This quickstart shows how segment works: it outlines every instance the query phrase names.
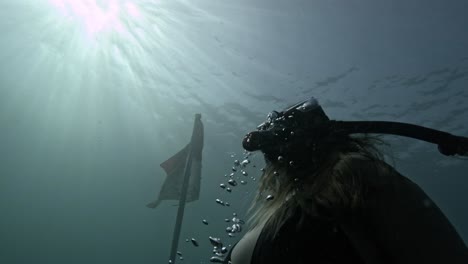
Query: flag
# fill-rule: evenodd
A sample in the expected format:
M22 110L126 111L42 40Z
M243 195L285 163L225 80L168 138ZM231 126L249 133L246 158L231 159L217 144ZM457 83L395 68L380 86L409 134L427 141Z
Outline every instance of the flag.
M196 115L191 141L181 150L167 160L160 164L166 173L166 178L160 191L158 198L154 201L148 204L147 207L151 208L155 208L164 200L179 200L183 191L182 189L186 165L190 165L190 175L187 187L186 202L198 200L200 191L202 160L202 154L204 135L203 125L201 121L201 115ZM191 162L187 164L190 154L191 156Z

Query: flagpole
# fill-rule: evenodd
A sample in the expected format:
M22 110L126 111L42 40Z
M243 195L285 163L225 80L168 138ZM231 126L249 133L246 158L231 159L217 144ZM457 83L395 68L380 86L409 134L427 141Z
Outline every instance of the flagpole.
M185 167L184 172L184 176L179 203L176 221L173 236L171 250L169 259L169 263L174 264L177 251L178 245L182 224L182 223L186 201L188 186L189 181L191 172L193 143L194 139L197 118L201 118L201 114L196 114L195 119L194 126L190 143L189 147L188 156Z

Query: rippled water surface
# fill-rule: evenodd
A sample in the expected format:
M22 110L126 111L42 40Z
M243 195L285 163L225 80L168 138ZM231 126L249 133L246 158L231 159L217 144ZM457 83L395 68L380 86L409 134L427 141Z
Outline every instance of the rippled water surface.
M195 113L201 113L205 128L205 142L200 200L187 204L179 249L184 260L177 263L208 263L213 252L209 237L221 239L226 247L238 240L244 229L245 212L253 195L263 159L257 154L247 157L252 162L242 170L235 161L242 162L245 158L240 144L244 135L263 121L267 112L315 95L331 119L356 120L381 120L409 122L439 129L455 134L468 136L468 34L468 5L466 1L400 0L395 1L213 0L1 0L0 8L0 263L167 263L177 208L174 202L164 202L154 211L144 206L157 195L165 176L159 164L188 144ZM397 169L421 186L438 204L463 237L468 242L468 195L468 161L442 156L433 145L403 138L385 137L391 145ZM224 176L236 172L235 185Z

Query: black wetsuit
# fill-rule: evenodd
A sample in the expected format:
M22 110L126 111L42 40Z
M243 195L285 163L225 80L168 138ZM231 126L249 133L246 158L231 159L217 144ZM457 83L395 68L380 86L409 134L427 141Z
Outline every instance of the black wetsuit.
M365 264L337 222L324 218L322 219L318 218L306 217L305 220L308 224L299 229L296 224L298 223L301 214L298 208L295 213L282 226L274 240L266 232L262 232L258 238L251 260L252 264L262 263L275 264L285 263L296 264L304 264L308 263L321 264L333 264L337 263L358 264Z
M267 230L263 230L258 238L251 260L251 264L335 264L342 263L351 264L355 263L376 264L382 263L415 264L468 264L468 249L449 221L429 197L422 191L420 187L384 163L385 173L374 173L367 160L357 161L358 173L368 172L364 178L368 203L363 209L344 217L340 220L327 218L307 216L307 224L298 229L297 224L302 211L298 207L280 229L277 237L272 239Z

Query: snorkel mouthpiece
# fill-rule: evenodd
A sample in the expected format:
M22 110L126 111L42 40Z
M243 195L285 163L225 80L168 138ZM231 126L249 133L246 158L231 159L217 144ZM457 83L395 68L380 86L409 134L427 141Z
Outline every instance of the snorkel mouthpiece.
M244 138L242 143L244 149L250 152L261 150L267 147L272 144L273 141L274 143L275 138L274 134L268 131L255 131L248 133Z

